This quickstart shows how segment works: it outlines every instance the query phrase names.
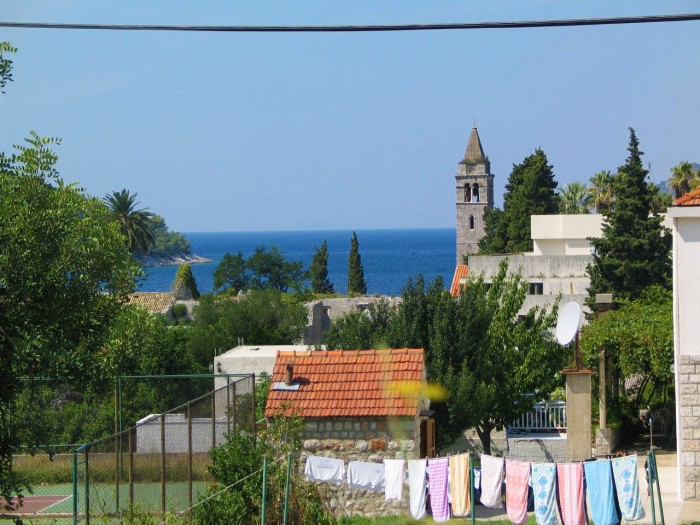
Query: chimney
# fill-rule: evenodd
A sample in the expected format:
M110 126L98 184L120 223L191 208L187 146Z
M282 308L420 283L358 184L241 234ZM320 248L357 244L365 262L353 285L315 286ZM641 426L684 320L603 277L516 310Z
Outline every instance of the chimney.
M285 378L285 384L289 386L290 385L292 385L293 381L293 372L294 360L290 359L286 361Z

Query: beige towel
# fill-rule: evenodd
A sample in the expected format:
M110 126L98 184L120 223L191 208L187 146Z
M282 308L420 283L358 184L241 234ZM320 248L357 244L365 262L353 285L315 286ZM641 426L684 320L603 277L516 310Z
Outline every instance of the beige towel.
M452 512L454 516L466 516L470 511L469 458L469 454L462 454L449 457L450 481L450 492L452 508Z

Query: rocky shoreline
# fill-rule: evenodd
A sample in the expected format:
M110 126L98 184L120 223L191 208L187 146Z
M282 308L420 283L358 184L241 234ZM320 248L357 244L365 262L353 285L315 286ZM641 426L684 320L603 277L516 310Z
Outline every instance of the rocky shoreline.
M139 260L144 267L155 267L181 265L186 263L193 264L207 263L213 260L189 253L181 253L170 254L164 255L151 255L153 254L142 255L138 257Z

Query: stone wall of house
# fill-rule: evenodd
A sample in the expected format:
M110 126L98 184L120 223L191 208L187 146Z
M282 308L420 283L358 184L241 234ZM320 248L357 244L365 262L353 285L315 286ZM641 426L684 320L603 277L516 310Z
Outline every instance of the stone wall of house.
M682 499L700 499L700 390L698 386L700 382L700 356L680 355L679 381L680 385L680 423L679 428L680 434L679 439L682 470L681 491Z
M596 455L599 456L613 454L622 438L622 433L620 429L608 428L602 429L598 428L596 431L595 441L596 445Z
M318 420L307 420L302 455L302 470L305 465L306 458L311 455L342 459L348 467L350 461L361 461L382 463L384 459L414 459L419 457L416 422L406 418L390 422L385 419L334 418L330 421ZM376 516L408 513L408 487L404 487L403 500L386 501L384 493L365 490L351 489L344 481L341 485L320 484L319 489L337 516L350 515Z

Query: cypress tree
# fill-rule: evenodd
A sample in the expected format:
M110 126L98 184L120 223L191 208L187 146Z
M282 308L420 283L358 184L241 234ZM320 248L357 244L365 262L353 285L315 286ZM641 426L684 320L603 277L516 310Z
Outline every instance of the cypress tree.
M549 163L545 153L539 147L533 154L525 158L521 164L514 165L507 184L504 196L504 207L502 211L497 209L489 210L484 217L486 235L479 242L480 253L509 253L531 251L532 247L530 215L554 214L558 212L558 197L556 193L557 183L554 177L553 168Z
M316 250L309 268L309 272L311 280L312 290L315 293L330 294L334 293L334 289L333 285L328 278L328 266L327 268L328 257L327 240L324 240L323 244Z
M186 290L190 292L192 299L196 299L199 298L200 294L197 288L196 282L191 270L191 266L188 262L179 266L176 275L173 287L176 293L182 295L183 290Z
M359 250L359 244L356 233L354 231L351 240L351 247L349 257L348 284L348 295L363 295L367 293L367 289Z
M634 130L630 127L629 155L625 164L618 168L618 173L613 177L611 188L614 201L609 210L603 210L604 220L602 238L590 239L594 250L593 261L588 268L591 284L589 291L589 307L594 308L595 293L613 293L616 299L637 299L648 286L657 284L669 289L671 284L671 259L670 252L672 239L669 230L662 225L662 218L653 211L652 204L656 193L652 184L647 181L648 170L643 168L638 140Z

